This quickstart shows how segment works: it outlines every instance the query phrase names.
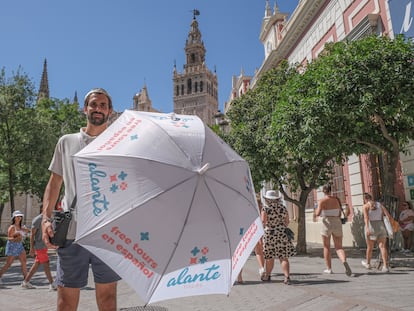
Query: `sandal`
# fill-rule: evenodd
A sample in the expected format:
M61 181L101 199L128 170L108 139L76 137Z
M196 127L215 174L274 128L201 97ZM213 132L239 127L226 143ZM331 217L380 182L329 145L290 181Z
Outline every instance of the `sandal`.
M291 284L290 279L290 277L285 277L284 282L285 285L290 285Z
M263 282L270 282L271 280L271 276L270 275L266 275L266 274L262 276L261 279Z

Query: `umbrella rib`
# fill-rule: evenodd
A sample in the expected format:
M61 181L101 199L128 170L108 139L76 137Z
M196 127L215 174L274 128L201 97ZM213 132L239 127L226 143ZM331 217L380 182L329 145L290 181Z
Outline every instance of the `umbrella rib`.
M250 203L250 201L239 191L231 187L230 187L221 181L209 175L206 175L206 178L210 178L224 187L229 189L229 190L233 191L239 195L244 199ZM213 199L217 209L222 219L224 220L224 218L219 208L214 196L213 197L212 192L207 183L205 183L207 188ZM229 234L228 229L224 221L223 222L229 244L231 243ZM259 212L257 205L252 204L254 205L251 206L256 207L255 209L260 217ZM231 285L233 284L229 284L229 291L230 293ZM228 258L232 258L232 254L230 252L229 256L231 256ZM231 246L230 244L229 251L233 248ZM232 269L230 269L230 273L232 274ZM232 275L230 275L230 280L232 279Z
M184 230L188 221L189 214L194 200L195 194L195 189L197 189L199 184L200 180L203 176L197 175L198 178L196 186L194 188L193 194L190 203L188 207L187 213L181 231L175 244L175 246L166 264L164 269L160 275L162 275L161 276L154 287L153 288L149 296L149 301L150 301L158 285L161 281L161 280L170 264L172 259L174 256L178 246L179 242L181 239L183 235ZM195 177L193 176L190 177L178 184L182 184L190 179ZM170 187L166 192L167 192L176 186L176 184L174 187Z
M223 215L213 194L207 182L206 183L204 178L204 181L205 185L213 200L217 210L221 218L225 229L227 240L229 244L228 251L229 249L229 258L232 258L232 256L231 252L232 246L230 245L231 241L229 233L228 228L224 219ZM232 269L229 269L230 273L230 281L232 278ZM230 293L231 285L231 284L229 284L229 291ZM228 188L234 191L235 191L233 188L229 187L226 188ZM218 181L216 179L209 177L212 179L216 181ZM230 267L232 266L230 263Z
M250 200L239 191L229 186L218 179L215 178L209 175L207 175L205 176L212 180L213 180L218 183L224 187L229 189L241 196L244 199L248 202L250 203ZM259 212L258 208L255 209ZM255 205L251 205L254 207L255 207Z
M193 178L195 177L194 173L193 175L180 181L180 182L173 185L159 193L154 196L148 198L137 206L133 206L134 208L138 208L140 206L145 205L148 201L152 200L157 197L168 192L178 186L184 183ZM108 224L114 221L113 217L104 222L97 224L92 230L88 231L88 234L95 232L106 226ZM130 206L130 208L119 214L116 218L117 219L121 218L127 214L131 212L132 208ZM177 167L179 167L172 164L164 164L170 166ZM77 240L79 240L83 238L85 234L84 235L77 238Z
M156 122L151 118L147 118L146 116L146 119L156 126L157 126L157 128L161 130L173 143L184 155L187 159L189 159L192 164L194 165L196 163L192 163L192 159L184 150L179 144L177 144L175 140L170 138L173 137L163 128Z

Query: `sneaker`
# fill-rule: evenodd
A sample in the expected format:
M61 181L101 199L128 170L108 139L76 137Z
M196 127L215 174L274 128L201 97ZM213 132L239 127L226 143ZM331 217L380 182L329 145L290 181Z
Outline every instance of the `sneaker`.
M325 269L323 272L326 274L333 274L332 270L330 269Z
M346 261L343 263L345 268L345 273L348 277L352 275L352 272L350 267L348 263Z
M388 273L389 272L389 268L387 266L383 266L381 270L381 272Z
M56 291L57 290L57 286L53 283L49 285L49 291Z
M27 282L23 281L21 285L22 288L29 289L34 289L35 287L29 282Z
M371 269L372 268L370 263L368 263L364 260L362 260L361 263L366 269Z

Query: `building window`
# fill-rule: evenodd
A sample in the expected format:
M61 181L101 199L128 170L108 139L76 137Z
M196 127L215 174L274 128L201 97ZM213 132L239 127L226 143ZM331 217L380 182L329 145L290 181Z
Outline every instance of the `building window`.
M182 83L181 88L181 95L184 95L184 86Z
M192 81L193 80L189 79L187 81L187 94L191 94L192 92Z
M198 91L198 83L196 80L194 87L194 90L196 94Z
M177 84L176 89L176 96L179 96L179 87Z
M200 81L200 92L203 92L203 81Z

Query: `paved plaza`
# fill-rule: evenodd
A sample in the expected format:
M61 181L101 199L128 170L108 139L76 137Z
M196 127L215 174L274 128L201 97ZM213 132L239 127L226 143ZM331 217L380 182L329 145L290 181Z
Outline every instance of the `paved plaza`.
M321 273L325 269L321 245L308 246L308 254L290 258L292 285L284 285L280 267L276 261L271 283L259 281L257 261L254 256L250 257L245 266L243 272L244 284L234 286L229 296L221 295L210 295L182 298L159 302L144 308L142 300L138 296L127 284L121 281L118 288L118 309L124 311L135 310L158 311L251 311L296 310L305 311L316 310L320 311L329 310L414 310L414 254L407 255L397 252L392 252L390 273L383 273L376 269L366 270L361 264L365 249L347 249L348 261L353 271L352 277L346 277L342 264L333 254L333 274L329 275ZM0 310L18 311L31 310L47 311L56 310L56 292L49 292L47 282L41 267L33 278L32 283L37 289L22 289L20 286L22 278L18 261L15 261L12 267L3 277L4 285L0 289ZM89 285L81 290L79 311L96 311L94 284L90 278ZM55 271L55 256L51 254L52 266L52 271ZM33 262L33 258L29 258L29 268ZM3 257L0 264L4 263Z

